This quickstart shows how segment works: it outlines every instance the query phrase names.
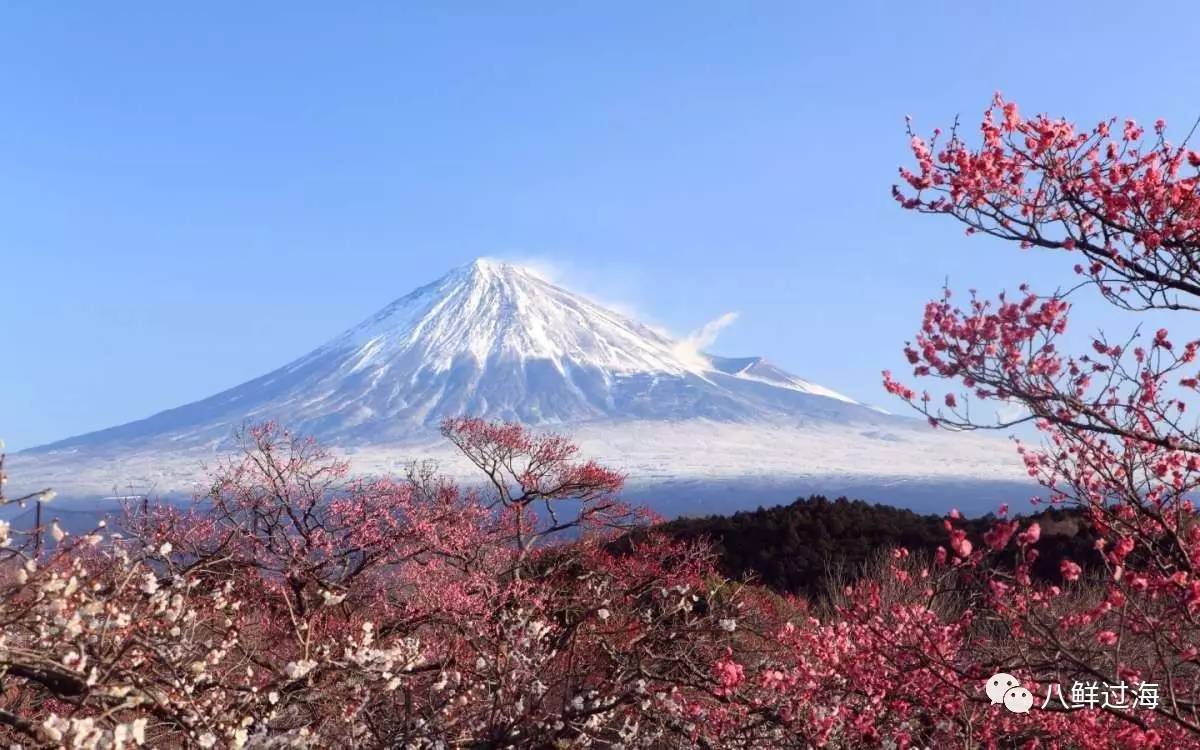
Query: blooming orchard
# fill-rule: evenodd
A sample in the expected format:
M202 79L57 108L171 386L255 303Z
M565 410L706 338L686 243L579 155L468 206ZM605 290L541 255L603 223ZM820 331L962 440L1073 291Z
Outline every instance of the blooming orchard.
M7 741L27 747L253 746L388 747L611 745L670 747L715 744L767 745L780 731L773 719L740 712L729 696L735 685L717 666L736 652L749 668L763 662L771 623L760 624L758 600L769 596L715 575L711 551L648 534L613 542L645 517L616 500L622 476L578 457L576 447L558 436L535 436L516 426L458 419L443 431L485 473L487 491L465 491L422 466L403 479L347 479L347 467L316 444L267 424L246 433L243 453L218 468L206 494L186 512L162 506L130 517L119 535L102 528L78 538L68 535L39 561L18 543L10 547L0 602L5 628L0 647L0 721Z
M1074 295L1092 292L1124 310L1187 313L1200 306L1200 154L1166 141L1165 125L1106 122L1084 131L1063 120L1025 116L999 97L984 117L977 145L957 128L927 140L912 135L914 161L894 193L905 209L957 218L971 232L1077 256L1075 287L954 303L949 290L927 306L921 330L906 350L915 378L946 385L936 396L885 373L885 386L943 429L1037 425L1045 443L1019 446L1029 473L1051 491L1050 503L1076 506L1097 538L1095 560L1064 559L1048 579L1035 571L1043 529L1037 519L1001 516L985 534L972 534L956 512L945 519L947 543L928 559L898 548L829 601L805 602L722 576L713 549L664 537L647 514L618 500L624 477L582 457L567 439L471 418L446 422L442 432L479 470L483 489L465 489L420 465L401 478L351 478L348 466L315 443L268 423L245 433L241 452L216 469L206 490L190 508L156 507L130 514L121 526L73 536L52 525L53 549L42 550L4 523L0 534L0 743L24 748L239 747L445 747L768 748L969 747L1126 748L1200 746L1200 530L1192 498L1200 481L1200 441L1187 409L1200 385L1199 344L1168 332L1094 337L1085 353L1062 352ZM1034 695L1059 696L1018 715L990 702L983 685L995 673L1010 675ZM1075 684L1156 699L1092 702ZM978 405L990 401L1023 410L1011 421L988 419Z
M957 128L926 141L912 134L915 168L900 170L905 186L895 188L896 199L907 209L953 217L966 225L967 234L983 233L1027 247L1075 253L1076 285L1046 295L1023 286L1016 295L987 300L973 292L962 307L954 304L949 290L927 306L921 331L905 351L916 377L943 381L948 387L940 397L913 389L885 373L885 386L924 413L935 426L964 430L1032 422L1046 436L1042 446L1019 446L1029 473L1050 491L1049 502L1079 507L1096 533L1103 566L1089 582L1077 561L1062 561L1060 586L1037 586L1029 578L1039 529L1000 522L980 549L953 546L953 562L987 583L986 614L1018 644L1008 665L1041 682L1102 681L1108 685L1161 683L1165 694L1151 713L1107 708L1071 714L1075 725L1115 719L1120 740L1174 746L1196 743L1200 733L1198 653L1200 646L1200 532L1193 500L1200 478L1200 435L1187 410L1198 388L1197 341L1172 335L1166 328L1117 336L1095 333L1086 352L1062 351L1073 295L1092 293L1125 311L1188 314L1200 305L1200 153L1167 140L1165 122L1157 121L1150 133L1133 121L1104 121L1089 129L1042 115L1028 118L998 95L982 120L980 144L972 145ZM992 400L1022 407L1016 420L988 420L976 403Z

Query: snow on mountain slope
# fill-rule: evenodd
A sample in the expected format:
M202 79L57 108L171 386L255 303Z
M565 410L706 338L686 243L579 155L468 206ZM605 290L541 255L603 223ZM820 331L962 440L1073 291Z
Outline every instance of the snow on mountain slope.
M1028 482L1014 448L1006 441L924 428L874 429L832 423L803 425L722 422L692 418L679 421L645 420L596 421L559 427L578 442L584 454L629 474L628 494L666 514L722 513L781 502L812 493L841 494L935 512L955 506L978 514L992 510L1001 502L1020 503L1038 490ZM214 451L201 447L168 450L146 445L125 447L118 453L81 448L43 453L24 452L8 458L14 493L54 486L61 496L54 508L72 509L70 498L97 498L114 495L189 495L203 487L203 465L213 463ZM412 461L434 460L445 473L466 484L479 481L478 472L441 439L430 436L425 439L338 446L336 451L347 458L356 472L367 474L402 473Z
M87 497L144 492L185 493L195 489L203 464L232 446L233 431L246 422L276 419L299 433L312 434L349 455L356 470L373 473L399 470L411 459L434 458L463 479L470 477L435 431L442 418L463 415L512 420L565 432L577 438L587 453L629 472L632 483L645 488L675 486L684 505L705 483L744 503L747 487L773 488L773 492L835 491L838 487L896 486L897 481L1008 481L1022 477L1018 460L1005 442L930 430L916 419L893 416L784 371L759 357L731 358L700 354L662 333L553 284L528 268L482 259L419 288L314 351L277 370L206 399L113 428L68 439L10 457L14 485L55 486L64 496Z
M801 379L782 370L761 357L727 358L708 355L713 369L747 380L754 380L804 393L826 397L853 404L857 403L852 399L829 388Z
M244 420L274 419L329 441L367 443L407 439L427 433L445 417L467 414L539 424L568 424L600 419L708 419L726 421L879 421L880 415L831 390L797 378L757 358L741 359L682 357L677 342L648 327L550 283L528 268L481 259L393 302L371 318L289 365L212 397L132 423L47 445L38 451L151 443L181 447L221 445Z

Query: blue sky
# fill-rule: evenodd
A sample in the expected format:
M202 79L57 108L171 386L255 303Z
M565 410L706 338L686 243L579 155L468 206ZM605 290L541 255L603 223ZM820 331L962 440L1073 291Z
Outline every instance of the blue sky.
M15 449L122 422L214 393L287 362L411 289L479 255L536 260L557 268L564 282L681 334L731 310L741 314L713 347L722 354L763 354L796 373L868 401L887 402L878 385L881 368L902 369L900 350L942 282L995 291L1026 279L1052 286L1072 261L964 238L957 225L900 211L888 194L906 153L903 116L910 112L923 130L948 123L957 112L972 123L999 88L1029 111L1048 111L1088 122L1111 113L1151 121L1160 115L1184 132L1200 111L1195 89L1200 59L1170 31L1195 14L1184 2L1134 11L1125 3L559 3L303 3L29 3L0 10L0 322L3 326L0 432Z

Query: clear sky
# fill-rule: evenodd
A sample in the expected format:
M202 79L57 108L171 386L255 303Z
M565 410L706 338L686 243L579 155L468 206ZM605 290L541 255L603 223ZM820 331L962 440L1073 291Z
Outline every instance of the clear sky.
M901 211L888 196L897 164L906 161L905 113L926 131L960 113L972 124L998 88L1032 112L1044 110L1089 122L1108 114L1167 121L1184 131L1200 112L1200 59L1180 32L1196 20L1191 3L1156 3L1153 9L1112 2L739 3L306 3L7 3L0 12L0 432L14 449L118 423L206 396L287 363L416 286L480 255L548 263L570 285L681 334L732 310L741 313L712 349L728 355L762 354L804 377L880 404L879 370L903 368L899 350L942 281L994 291L1026 279L1051 283L1072 261L964 238L958 225Z

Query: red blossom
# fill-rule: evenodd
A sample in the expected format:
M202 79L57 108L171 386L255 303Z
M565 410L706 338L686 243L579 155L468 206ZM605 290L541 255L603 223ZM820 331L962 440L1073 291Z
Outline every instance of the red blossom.
M916 379L945 381L947 412L889 374L884 385L937 426L959 430L1009 428L1028 422L1043 434L1043 445L1017 444L1028 474L1042 485L1052 504L1073 509L1081 526L1096 537L1094 570L1083 584L1083 565L1065 558L1058 564L1062 580L1080 584L1066 589L1039 582L1034 575L1043 528L1036 520L1018 534L1016 551L1009 546L1016 522L999 520L983 535L990 555L958 556L991 608L981 614L997 632L1007 632L1021 643L1022 659L1038 680L1061 681L1066 674L1164 682L1186 704L1200 701L1194 671L1182 670L1174 655L1200 650L1200 579L1200 522L1192 499L1200 490L1200 430L1183 419L1189 401L1171 389L1194 393L1200 378L1192 368L1200 341L1173 341L1166 327L1116 338L1099 333L1082 353L1063 350L1073 296L1090 291L1121 309L1186 315L1200 307L1200 155L1165 141L1165 122L1158 120L1150 137L1135 121L1106 120L1089 129L1047 115L1026 116L998 94L983 119L977 144L956 128L938 145L911 142L915 168L901 172L908 187L893 189L903 208L956 219L974 236L986 235L1024 247L1082 254L1074 270L1086 282L1041 296L1023 285L1017 295L999 294L989 300L973 291L965 304L954 305L949 289L927 304L918 334L903 350ZM1161 707L1113 733L1072 711L1052 736L1066 746L1093 747L1161 743L1192 746L1200 735L1194 715L1173 705ZM954 394L964 387L972 400L1004 405L996 409L964 404ZM964 540L961 530L948 527L952 549Z

